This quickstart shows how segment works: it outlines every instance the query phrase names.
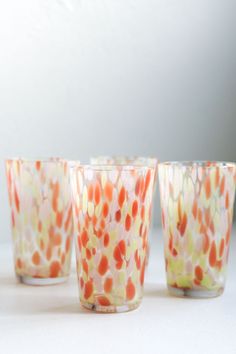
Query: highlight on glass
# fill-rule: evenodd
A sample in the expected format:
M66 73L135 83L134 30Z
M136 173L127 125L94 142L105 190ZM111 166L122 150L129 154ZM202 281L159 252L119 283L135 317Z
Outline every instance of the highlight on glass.
M236 167L235 163L217 162L167 162L159 164L159 177L162 218L164 237L167 284L170 293L177 296L201 297L214 297L221 294L224 290L231 232L236 179Z
M71 167L71 177L73 200L73 210L76 239L77 270L80 294L80 302L86 308L100 312L120 312L132 310L138 307L142 299L147 245L151 211L154 178L155 168L139 166L99 165L75 166Z
M73 232L71 194L69 176L69 170L67 161L57 158L34 160L16 158L6 160L6 172L8 188L9 200L11 211L11 223L14 252L15 271L19 280L27 284L36 285L43 285L59 283L65 281L69 275L70 271L71 255L71 248Z

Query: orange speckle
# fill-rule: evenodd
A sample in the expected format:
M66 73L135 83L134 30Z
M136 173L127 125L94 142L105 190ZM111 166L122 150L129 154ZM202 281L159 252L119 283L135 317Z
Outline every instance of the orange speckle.
M115 216L116 222L119 222L121 218L121 211L119 210L117 211L116 212Z
M177 256L178 254L177 250L174 248L173 247L172 252L173 256Z
M57 181L53 186L52 202L52 207L55 213L56 211L57 213L57 201L59 194L59 184Z
M108 260L106 256L104 254L101 258L98 268L98 270L99 274L103 276L107 271L108 269Z
M224 252L225 242L224 238L222 238L220 244L219 256L222 257L222 256Z
M93 214L92 220L93 226L96 226L97 221L97 217L94 215Z
M104 218L106 218L109 212L109 207L107 202L106 201L103 205L103 214Z
M210 178L208 175L205 180L205 181L204 185L205 189L206 198L209 199L211 195L211 183Z
M151 173L150 169L149 169L146 175L145 181L144 184L144 189L142 197L143 202L144 201L146 194L148 188L150 183L151 177Z
M227 191L225 199L225 208L228 209L229 207L229 195L228 191Z
M101 230L102 229L104 229L106 225L106 224L103 218L100 223Z
M215 188L217 188L219 184L220 178L219 169L220 168L216 167L215 180Z
M54 246L58 246L61 245L62 239L61 235L58 233L56 234L55 234L53 238L53 242Z
M225 176L223 176L220 184L220 196L222 196L224 192L225 186Z
M139 178L136 183L135 189L135 193L137 197L138 196L140 191L140 178Z
M135 259L137 269L139 270L141 266L141 259L138 253L138 249L137 251L136 249L134 257Z
M80 288L83 289L84 283L84 281L82 277L80 277L79 280L80 284Z
M93 291L93 284L92 280L90 280L86 282L84 286L84 297L86 300L92 295Z
M125 189L122 185L122 187L119 193L118 200L118 202L121 209L125 200Z
M44 242L41 238L40 243L40 249L43 251L45 247Z
M57 277L61 269L61 266L59 262L57 261L53 261L50 266L50 277L54 278Z
M69 208L66 220L64 227L65 231L67 232L71 219L72 215L72 206L69 207L71 208Z
M84 272L88 275L88 265L86 260L84 258L82 261L82 267Z
M107 232L104 236L104 247L107 247L109 244L109 238L110 240L109 235Z
M86 214L84 218L85 228L89 229L87 228L89 228L89 224L90 220L88 214Z
M182 237L184 234L186 229L187 223L187 216L185 212L184 214L179 227L179 231Z
M144 282L145 268L146 270L145 264L146 266L146 258L145 258L142 265L140 275L140 283L142 286Z
M132 208L132 214L133 218L135 218L137 214L138 210L138 203L136 199L133 203Z
M18 213L20 210L20 203L17 191L16 192L16 188L14 188L14 197L15 205Z
M36 161L35 164L36 170L39 171L41 167L41 162L40 161Z
M77 238L77 242L80 252L82 248L82 244L80 236L78 234Z
M71 246L71 238L69 235L66 240L66 243L65 247L66 253L69 253Z
M38 223L38 230L40 234L42 230L42 223L40 220Z
M108 293L110 293L112 290L113 283L113 279L111 278L106 278L105 282L104 283L104 291Z
M56 217L56 224L58 228L61 228L62 224L63 216L63 212L57 212Z
M39 265L40 263L40 256L37 250L36 253L35 251L32 257L32 261L35 265Z
M129 299L129 301L133 299L135 297L135 293L136 293L135 287L131 279L132 278L129 278L126 288L126 297L128 301Z
M125 221L125 227L126 231L129 231L131 226L131 218L129 214L127 214Z
M121 251L120 250L118 244L114 249L113 255L114 259L118 262L122 261Z
M203 240L203 251L205 255L207 253L210 246L210 242L209 237L205 232Z
M200 266L196 266L195 269L195 274L196 278L200 281L202 281L203 277L203 272L201 267Z
M16 267L20 269L22 268L22 262L20 258L18 258L16 262Z
M195 219L197 218L197 214L198 208L196 199L195 198L192 209L192 213Z
M120 260L122 261L116 262L116 267L119 271L121 269L123 264L123 260Z
M125 256L126 254L126 244L124 240L120 240L122 241L119 241L118 246L122 255Z
M97 181L95 188L94 196L95 202L96 205L100 203L101 197L101 191L99 183Z
M105 186L105 189L104 190L106 198L110 201L112 201L113 191L113 186L111 182L107 182Z
M209 255L209 263L211 267L214 267L216 264L216 248L215 241L212 241L212 242Z
M91 201L93 200L93 186L91 183L88 187L88 200Z
M91 259L92 255L90 249L86 248L86 257L89 261Z
M231 230L231 228L228 228L226 235L226 244L228 244L230 240Z
M95 232L95 235L100 239L102 237L103 233L101 229L99 229L99 230Z
M213 221L211 221L209 227L213 235L214 235L215 231L215 229Z
M89 239L88 240L88 235L86 230L84 230L81 235L81 240L83 247L86 247L87 243Z
M65 253L63 252L61 256L61 260L62 266L65 262Z
M100 305L103 306L110 306L111 304L108 298L107 297L102 295L103 296L98 296L97 299Z
M218 267L219 271L222 267L222 263L223 265L222 260L217 260L216 263L216 265L215 265L217 269Z
M51 225L48 231L50 241L53 241L54 235L54 229L52 225Z

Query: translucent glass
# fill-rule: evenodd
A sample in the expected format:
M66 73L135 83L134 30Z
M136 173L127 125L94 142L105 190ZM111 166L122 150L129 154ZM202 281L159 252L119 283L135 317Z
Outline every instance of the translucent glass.
M153 168L138 166L107 166L75 166L71 169L73 198L74 223L77 235L76 242L77 268L81 304L85 307L100 312L119 312L132 310L138 306L142 298L145 268L146 253L150 221L153 187L155 170Z
M236 178L236 168L234 163L208 162L168 162L159 164L159 176L162 216L162 221L164 236L167 283L170 293L178 296L201 297L213 297L221 294L224 289L231 231Z
M73 233L71 195L69 180L69 170L67 162L60 159L38 160L33 161L18 158L6 160L6 172L11 212L11 221L14 250L15 270L16 274L20 281L29 284L41 285L58 283L66 280L70 272L71 254L71 246Z

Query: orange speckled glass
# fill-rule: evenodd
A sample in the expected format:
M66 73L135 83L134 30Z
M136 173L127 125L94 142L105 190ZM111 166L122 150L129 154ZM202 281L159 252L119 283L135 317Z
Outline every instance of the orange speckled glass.
M121 312L135 309L140 304L142 297L145 268L146 249L149 229L155 169L151 168L138 166L94 166L75 166L71 169L72 177L73 205L76 240L77 270L79 284L81 304L86 308L100 312Z
M224 289L231 231L236 178L236 168L234 163L208 162L168 162L159 164L159 177L165 249L166 271L168 288L170 293L177 296L200 297L213 297L221 294Z
M65 160L57 159L53 159L32 161L21 159L10 159L6 161L6 171L8 186L9 199L11 210L11 219L12 233L14 248L15 271L19 280L27 284L38 285L42 285L59 283L66 280L70 272L71 254L71 244L73 234L72 211L71 194L69 180L69 171L68 164Z

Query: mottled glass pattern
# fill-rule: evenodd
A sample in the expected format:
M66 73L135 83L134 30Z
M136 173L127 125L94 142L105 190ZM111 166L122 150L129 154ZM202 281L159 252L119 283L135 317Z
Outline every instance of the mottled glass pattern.
M72 183L74 220L76 240L77 272L78 276L81 304L87 308L100 312L120 312L134 309L139 305L142 297L145 268L146 253L150 220L155 170L153 168L138 166L75 166L71 169Z
M10 159L6 161L6 173L8 186L9 200L11 211L11 224L14 249L15 271L18 278L25 283L32 284L41 285L61 282L67 279L70 271L71 255L71 248L73 232L71 195L68 163L60 159L38 160L32 161L21 159Z
M170 293L177 295L183 295L193 297L213 297L222 293L225 285L226 271L232 222L234 198L235 194L236 172L235 163L199 162L173 163L169 162L159 164L159 176L162 216L162 221L164 237L167 282Z

